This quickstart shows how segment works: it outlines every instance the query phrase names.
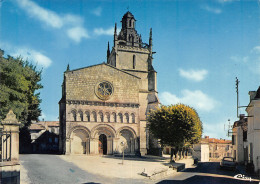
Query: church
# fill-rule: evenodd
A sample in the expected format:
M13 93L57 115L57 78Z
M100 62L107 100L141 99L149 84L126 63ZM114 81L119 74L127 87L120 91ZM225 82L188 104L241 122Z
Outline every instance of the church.
M82 68L71 70L68 68L64 73L64 77L62 85L62 97L59 103L60 130L59 135L59 149L61 154L100 154L104 155L119 154L125 153L131 155L143 155L155 153L158 148L158 142L150 136L147 127L147 116L150 110L154 109L159 106L159 101L157 93L157 73L153 67L153 50L152 29L150 29L149 44L143 42L141 36L136 30L136 20L132 13L128 11L123 15L121 32L117 35L117 24L115 24L114 35L114 42L111 51L108 42L107 57L108 62Z

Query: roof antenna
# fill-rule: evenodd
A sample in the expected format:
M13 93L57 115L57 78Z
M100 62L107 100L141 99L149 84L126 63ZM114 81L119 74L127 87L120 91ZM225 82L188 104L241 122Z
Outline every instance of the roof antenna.
M127 7L127 11L129 11L129 4Z

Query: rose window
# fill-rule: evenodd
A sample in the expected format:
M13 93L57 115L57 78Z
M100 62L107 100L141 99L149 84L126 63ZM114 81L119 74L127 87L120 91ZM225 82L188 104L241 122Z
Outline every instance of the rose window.
M106 81L104 81L96 85L95 92L98 98L100 98L102 100L106 100L110 98L113 93L113 87L111 83Z

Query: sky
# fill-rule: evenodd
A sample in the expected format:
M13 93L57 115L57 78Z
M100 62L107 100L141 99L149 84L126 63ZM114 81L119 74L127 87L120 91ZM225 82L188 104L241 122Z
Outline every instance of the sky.
M63 74L69 64L71 70L100 63L106 61L106 52L108 40L112 46L114 25L116 22L120 30L122 16L129 10L136 17L136 29L142 36L143 41L148 43L150 27L153 29L153 48L155 52L153 64L158 76L158 91L160 102L164 105L183 103L195 107L203 123L204 134L212 137L230 139L227 135L228 118L231 124L237 120L235 77L239 78L239 106L246 106L249 102L248 92L258 90L260 80L260 0L166 0L162 1L156 0L148 0L136 1L124 0L120 1L102 0L0 0L0 48L4 50L6 55L20 56L37 65L38 70L42 69L42 84L44 88L40 90L42 101L41 105L42 115L39 120L52 121L58 120L58 114L59 110L58 103L61 98L61 86L63 79ZM239 109L239 113L246 114L244 107Z

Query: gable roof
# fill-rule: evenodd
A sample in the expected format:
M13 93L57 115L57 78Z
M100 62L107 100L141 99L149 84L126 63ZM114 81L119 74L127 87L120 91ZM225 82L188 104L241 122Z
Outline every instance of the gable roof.
M59 121L39 121L38 123L44 126L46 125L48 127L52 126L59 127Z
M105 63L102 63L98 64L89 66L76 69L72 70L68 70L63 73L67 73L80 70L89 68L99 66L104 65L117 70L124 73L134 77L138 79L142 79L141 78L134 75L123 70L117 68L109 64Z
M35 123L34 123L30 125L29 129L32 130L44 130L45 128L43 125Z
M211 143L226 144L230 144L233 142L231 140L219 139L213 138L209 138L207 135L206 138L202 138L200 141L200 143Z

